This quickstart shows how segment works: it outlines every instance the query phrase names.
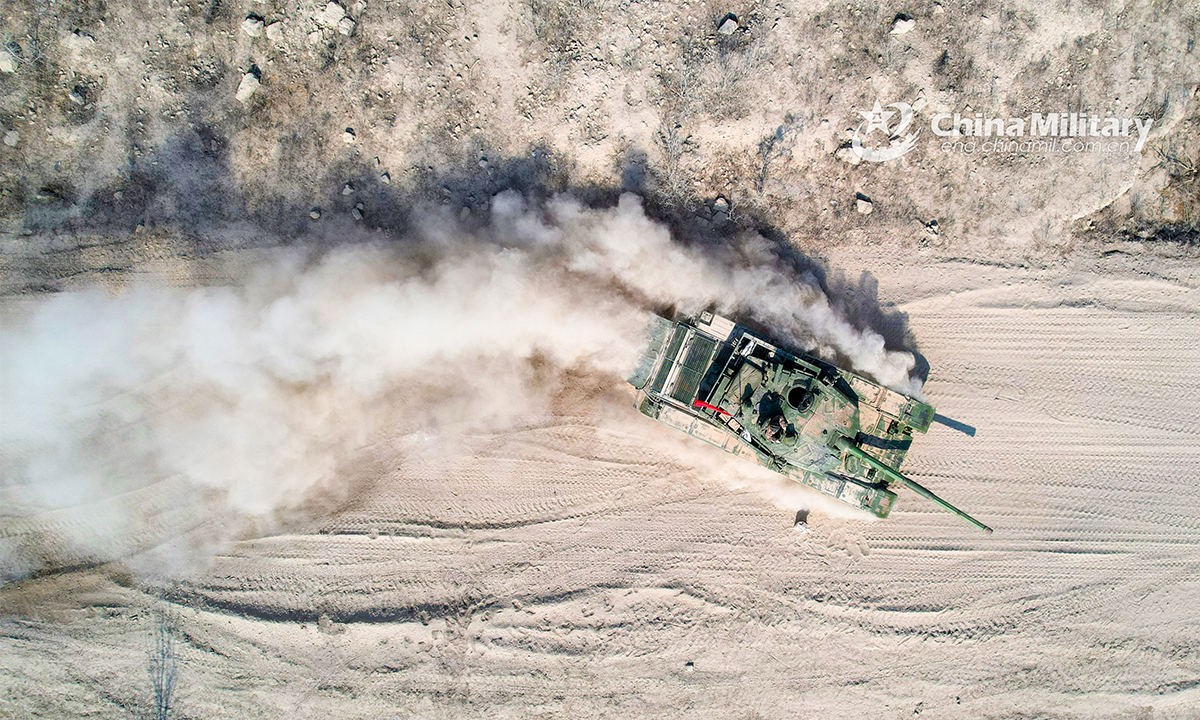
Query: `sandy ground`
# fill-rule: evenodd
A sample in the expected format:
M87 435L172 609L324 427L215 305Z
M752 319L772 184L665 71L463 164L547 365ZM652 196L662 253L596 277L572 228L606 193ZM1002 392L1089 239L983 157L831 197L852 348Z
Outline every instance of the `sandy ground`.
M504 190L538 201L564 192L590 207L612 208L621 192L636 192L680 240L714 248L751 229L817 271L840 317L921 358L924 392L943 420L912 446L904 471L997 530L986 538L903 490L890 519L870 523L737 467L640 416L616 386L586 372L545 411L508 418L500 432L442 426L457 452L437 452L439 437L405 426L355 445L331 490L290 499L273 515L248 520L215 489L114 460L109 494L55 509L30 501L19 448L0 447L0 714L9 717L154 717L149 664L175 667L172 717L669 718L1200 718L1200 486L1200 361L1198 17L1193 4L1172 2L676 3L540 0L465 2L21 2L0 4L0 348L48 297L113 298L135 285L235 289L279 245L319 252L371 243L404 248L429 207L466 236L486 224ZM873 101L911 103L925 128L936 111L1012 116L1055 111L1152 118L1154 125L1140 154L976 155L940 151L926 130L914 152L889 163L853 162L845 147ZM80 326L76 358L43 358L65 375L94 350ZM800 506L813 506L810 536L791 528ZM136 422L108 429L135 447ZM616 288L647 306L676 302ZM164 406L151 419L186 415L187 406ZM737 30L717 32L732 13Z
M791 516L752 486L738 490L681 462L655 445L658 429L629 408L624 429L570 414L504 434L471 436L468 457L422 474L383 475L310 531L246 540L215 559L203 574L165 588L170 606L104 571L81 571L5 591L3 704L12 717L71 714L122 717L149 702L145 666L156 608L169 608L178 629L179 711L182 716L677 717L1196 718L1200 592L1195 579L1200 492L1192 481L1200 461L1193 420L1200 412L1196 272L1192 264L1115 255L1070 267L1036 270L917 258L898 263L889 251L846 250L835 258L846 269L872 268L884 293L907 316L934 371L925 390L946 419L914 446L906 470L997 529L987 538L907 492L885 523L813 515L810 537L791 529ZM414 451L399 437L378 456ZM54 589L65 583L76 590L67 602Z

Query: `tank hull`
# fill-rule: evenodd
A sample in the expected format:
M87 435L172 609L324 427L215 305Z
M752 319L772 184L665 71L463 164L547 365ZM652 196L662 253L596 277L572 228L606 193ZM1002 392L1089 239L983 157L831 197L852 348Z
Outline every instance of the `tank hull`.
M897 495L887 488L887 477L862 459L838 447L841 437L884 465L899 468L915 434L927 431L934 414L933 407L812 357L783 349L757 332L707 312L699 317L673 321L657 317L649 326L647 347L630 382L637 391L635 404L643 414L738 457L767 468L837 500L881 518L888 516Z

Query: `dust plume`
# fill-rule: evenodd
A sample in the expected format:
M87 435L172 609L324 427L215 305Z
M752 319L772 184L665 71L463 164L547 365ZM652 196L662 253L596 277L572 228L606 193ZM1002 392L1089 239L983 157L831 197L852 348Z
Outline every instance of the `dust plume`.
M594 376L616 391L636 360L649 308L672 306L689 313L708 308L752 317L797 347L849 359L854 368L906 393L919 392L911 354L886 350L882 336L853 326L838 314L813 280L787 271L764 239L750 234L717 250L682 245L629 194L611 209L589 209L566 197L532 208L517 194L495 196L487 225L470 230L438 211L427 212L412 235L391 243L348 242L334 251L277 250L234 287L173 287L137 282L115 295L96 288L37 300L21 327L5 327L0 352L0 461L5 530L0 541L0 573L12 579L46 568L139 555L153 571L178 572L190 550L235 537L236 517L253 517L268 525L317 496L339 498L339 467L382 433L497 429L554 412L549 397L566 372Z

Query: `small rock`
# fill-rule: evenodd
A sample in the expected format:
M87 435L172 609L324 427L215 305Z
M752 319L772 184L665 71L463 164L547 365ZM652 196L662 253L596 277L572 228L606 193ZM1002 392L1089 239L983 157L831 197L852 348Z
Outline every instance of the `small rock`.
M729 204L727 200L722 196L718 196L713 203L713 208L714 212L728 212Z
M355 220L360 221L363 219L363 203L359 201L352 209L352 215Z
M343 188L342 193L343 196L348 196L354 193L354 189L352 183L346 183Z
M380 167L381 163L380 158L376 156L376 157L373 158L373 166L377 168Z
M246 103L259 87L260 82L257 76L252 73L246 73L243 77L236 92L235 97L239 102Z
M265 31L267 38L273 41L278 42L283 39L283 27L282 22L277 21L266 26Z
M736 16L729 14L725 16L718 29L718 32L723 35L731 35L736 32L739 26Z
M322 41L322 37L321 32L317 30L312 30L307 36L307 40L310 45L314 45L318 44Z
M328 635L339 634L345 631L345 627L333 622L327 615L323 614L318 617L318 631Z
M320 12L316 19L329 27L335 27L346 15L344 8L339 4L335 2L329 2L321 13Z
M255 15L249 15L242 21L241 28L249 37L258 37L263 34L264 26L264 22L262 18Z
M344 131L343 138L344 143L348 144L352 144L356 141L356 136L353 128L346 127Z
M83 33L77 29L66 36L65 43L68 47L77 52L90 48L95 43L95 39Z
M488 160L486 156L482 156L478 162L478 167L487 169L488 165Z
M856 210L861 214L870 214L873 210L873 204L871 200L860 195L856 201Z
M68 95L68 99L73 103L82 107L85 103L85 97L79 92L73 89Z
M685 663L684 671L688 673L692 673L695 669L694 662L690 661Z
M910 32L915 26L915 20L905 16L897 16L894 21L891 29L890 34L895 35L901 35Z
M337 24L338 31L345 36L349 36L353 33L355 26L355 21L348 17L343 17Z
M853 166L859 164L862 160L860 156L854 152L851 146L846 145L839 148L835 153L835 157Z
M310 209L309 216L312 220L319 220L321 217L321 211L319 207L314 207Z
M387 172L383 172L380 176L380 181L384 184L390 184L390 174Z
M938 220L934 219L925 225L925 234L931 238L937 238L940 233Z
M15 147L19 144L20 135L18 131L14 130L10 130L5 133L3 139L4 144L10 147Z
M0 72L9 73L13 73L16 69L18 64L16 56L10 51L6 49L0 49Z

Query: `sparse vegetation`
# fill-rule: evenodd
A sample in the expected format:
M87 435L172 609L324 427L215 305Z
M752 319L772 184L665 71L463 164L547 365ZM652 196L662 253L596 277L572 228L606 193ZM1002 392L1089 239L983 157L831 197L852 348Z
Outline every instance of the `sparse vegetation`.
M148 652L147 669L151 683L153 707L151 717L155 720L169 720L173 715L173 704L177 690L179 666L176 651L175 637L177 618L170 610L156 608L151 614L151 646Z
M760 194L765 192L768 179L772 171L773 166L785 161L790 154L803 127L790 113L785 119L784 123L777 127L775 132L763 138L758 144L757 165L758 171L754 179L755 190Z
M529 22L534 37L548 54L561 58L578 54L583 49L591 30L591 19L598 7L596 0L522 0L523 13Z

